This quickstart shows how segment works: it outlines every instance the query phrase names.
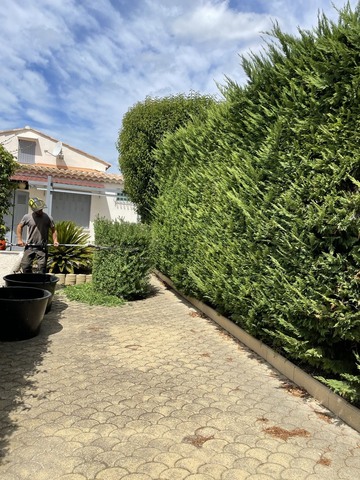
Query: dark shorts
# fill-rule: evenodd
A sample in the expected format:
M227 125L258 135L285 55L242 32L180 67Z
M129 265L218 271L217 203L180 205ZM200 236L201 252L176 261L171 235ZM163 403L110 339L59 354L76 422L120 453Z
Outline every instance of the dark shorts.
M26 247L21 262L21 269L23 273L32 273L32 267L35 259L38 265L39 273L45 274L46 272L47 252L40 248Z

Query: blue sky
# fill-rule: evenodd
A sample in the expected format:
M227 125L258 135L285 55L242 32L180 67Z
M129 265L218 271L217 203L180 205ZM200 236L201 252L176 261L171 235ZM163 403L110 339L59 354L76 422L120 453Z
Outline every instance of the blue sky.
M226 76L241 84L245 81L239 55L259 51L265 46L263 32L269 31L276 20L284 32L297 34L297 29L311 29L316 26L319 11L324 12L328 18L336 20L338 16L336 9L344 6L347 0L107 0L0 0L0 101L1 107L0 130L30 126L113 164L109 172L118 172L118 153L115 147L123 116L133 105L149 96L158 97L194 91L204 94L219 94L217 84L224 84ZM350 4L354 9L358 0L352 0Z

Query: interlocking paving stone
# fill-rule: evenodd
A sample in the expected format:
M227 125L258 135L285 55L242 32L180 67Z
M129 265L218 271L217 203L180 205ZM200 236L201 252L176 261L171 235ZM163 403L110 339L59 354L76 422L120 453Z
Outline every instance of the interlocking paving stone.
M153 278L154 295L147 299L112 308L93 306L68 301L60 290L55 296L51 312L46 315L39 336L22 342L0 342L0 478L6 480L204 480L351 479L360 478L360 434L346 425L308 396L294 396L288 386L289 382L261 359Z

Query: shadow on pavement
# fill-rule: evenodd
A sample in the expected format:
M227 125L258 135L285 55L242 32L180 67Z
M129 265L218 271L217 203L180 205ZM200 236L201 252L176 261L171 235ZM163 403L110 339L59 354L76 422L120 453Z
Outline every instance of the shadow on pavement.
M51 311L45 315L41 326L40 333L35 337L27 340L0 342L0 464L5 463L5 458L8 451L8 443L10 438L15 435L18 429L17 421L17 417L25 412L28 408L26 402L29 397L35 398L38 395L34 378L35 374L42 370L42 363L44 355L48 352L51 344L51 336L62 330L62 326L59 322L63 312L67 307L66 303L54 296Z

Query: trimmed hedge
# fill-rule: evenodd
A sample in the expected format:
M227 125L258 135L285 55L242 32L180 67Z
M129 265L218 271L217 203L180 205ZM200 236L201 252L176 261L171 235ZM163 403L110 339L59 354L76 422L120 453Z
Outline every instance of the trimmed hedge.
M130 301L146 297L149 293L150 286L149 281L149 276L153 266L153 259L150 229L145 225L99 219L95 221L95 243L113 248L96 251L94 255L93 270L93 282L95 290L105 294L120 297Z
M212 108L206 121L183 128L165 139L157 150L159 197L154 210L153 232L156 238L157 267L171 278L180 289L205 301L227 315L249 332L267 343L315 375L353 403L358 404L360 399L359 354L360 324L359 300L360 286L360 255L359 242L360 220L360 159L359 148L360 106L360 12L347 6L340 12L338 23L330 22L322 15L314 32L300 31L299 38L284 34L275 26L266 54L250 56L242 62L249 81L244 88L229 80L223 91L225 102ZM171 167L170 173L160 166Z
M153 155L153 151L161 140L167 133L176 131L177 128L190 122L195 118L205 118L208 106L212 105L215 101L212 97L200 95L194 91L187 95L179 94L161 98L148 97L143 101L136 104L125 114L122 120L122 127L118 137L117 148L119 152L119 165L125 179L125 191L136 205L138 213L143 223L150 223L152 215L152 208L157 195L157 186L154 180L154 171L156 167L156 160Z

